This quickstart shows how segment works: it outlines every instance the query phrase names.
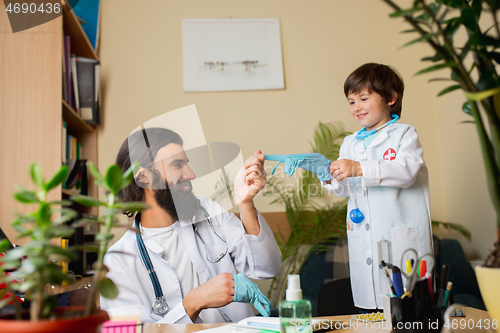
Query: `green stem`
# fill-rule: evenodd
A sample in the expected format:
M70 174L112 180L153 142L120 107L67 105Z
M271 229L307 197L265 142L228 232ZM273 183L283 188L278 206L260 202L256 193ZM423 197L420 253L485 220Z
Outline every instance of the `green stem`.
M103 268L103 264L104 256L106 252L108 244L108 238L103 236L99 249L98 258L96 264L96 271L93 276L90 296L87 300L84 316L89 316L90 312L93 307L93 303L95 303L96 288L102 276L106 274ZM114 215L110 214L106 216L103 235L109 235L113 222L113 216ZM110 193L107 197L107 209L112 210L115 203L115 193Z

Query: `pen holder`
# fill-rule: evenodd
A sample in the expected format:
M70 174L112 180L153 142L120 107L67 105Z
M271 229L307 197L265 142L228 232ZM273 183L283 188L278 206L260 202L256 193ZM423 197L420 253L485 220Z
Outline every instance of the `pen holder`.
M416 283L411 297L408 296L403 298L395 297L391 298L391 317L393 332L439 332L443 324L442 316L445 311L440 308L434 306L429 293L427 285L427 281L421 281Z

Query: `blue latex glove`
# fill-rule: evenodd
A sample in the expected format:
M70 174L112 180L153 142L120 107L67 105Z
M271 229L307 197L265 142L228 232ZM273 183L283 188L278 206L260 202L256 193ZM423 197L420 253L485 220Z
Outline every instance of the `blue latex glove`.
M253 303L255 307L259 312L261 314L266 317L270 316L270 312L272 305L270 301L265 297L256 284L240 273L234 276L235 286L234 302L249 303Z
M271 176L274 173L277 167L280 163L285 162L284 170L287 175L292 176L295 171L297 167L304 169L313 173L317 175L318 179L322 181L327 181L333 178L333 177L329 171L329 167L332 162L323 155L318 153L307 153L305 154L281 155L265 155L265 159L271 161L278 161L278 162L271 172Z

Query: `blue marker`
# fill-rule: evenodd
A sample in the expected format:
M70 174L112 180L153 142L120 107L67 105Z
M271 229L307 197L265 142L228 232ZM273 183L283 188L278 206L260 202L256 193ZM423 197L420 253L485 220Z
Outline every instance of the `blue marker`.
M393 266L392 270L393 272L393 279L394 287L396 291L396 295L399 297L400 297L404 294L402 278L400 269L396 266Z

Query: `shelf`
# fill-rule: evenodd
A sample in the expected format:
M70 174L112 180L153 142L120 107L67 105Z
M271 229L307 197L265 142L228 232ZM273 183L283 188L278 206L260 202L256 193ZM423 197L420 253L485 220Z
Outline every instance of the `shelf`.
M99 60L98 56L91 44L78 19L73 10L68 11L66 7L66 1L64 1L63 9L64 13L63 18L63 23L64 35L71 35L71 45L70 43L71 53L72 53L78 56Z
M66 101L62 100L62 116L64 120L67 124L68 131L89 132L95 132L94 128L87 124L77 113Z

